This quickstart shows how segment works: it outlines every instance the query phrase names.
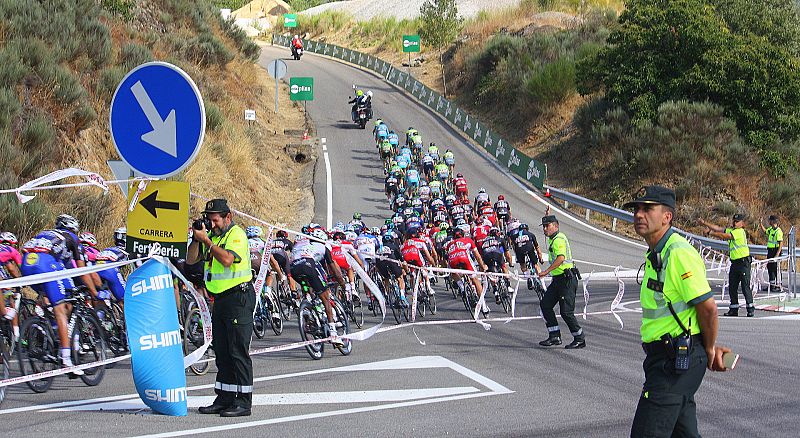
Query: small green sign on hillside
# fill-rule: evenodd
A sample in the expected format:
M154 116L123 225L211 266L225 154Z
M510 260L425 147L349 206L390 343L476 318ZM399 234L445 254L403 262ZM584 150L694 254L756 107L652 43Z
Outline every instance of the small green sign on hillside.
M295 14L284 14L283 18L284 20L284 27L288 28L292 28L297 27L297 15Z
M290 101L309 101L313 100L313 77L292 77L290 80Z
M402 40L403 52L406 53L416 52L420 52L421 47L420 40L420 35L403 35Z

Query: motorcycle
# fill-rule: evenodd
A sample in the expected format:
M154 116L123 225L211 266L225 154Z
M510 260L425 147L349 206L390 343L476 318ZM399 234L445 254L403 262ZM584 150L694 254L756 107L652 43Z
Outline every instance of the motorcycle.
M302 47L298 48L292 45L291 48L292 57L296 60L299 60L303 53L303 49Z
M369 119L368 109L366 105L358 105L356 109L356 119L353 121L358 124L361 129L365 129L366 124Z

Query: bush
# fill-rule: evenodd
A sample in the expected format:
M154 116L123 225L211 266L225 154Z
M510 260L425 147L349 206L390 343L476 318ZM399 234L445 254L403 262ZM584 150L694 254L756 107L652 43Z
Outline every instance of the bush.
M133 17L133 9L135 8L136 4L135 0L101 0L100 4L103 9L111 13L120 17L126 21L130 21Z
M0 87L0 137L11 127L13 122L18 115L21 107L19 100L14 90Z
M108 28L98 20L93 19L84 31L84 45L88 56L92 63L94 68L97 69L105 65L111 60L112 52L112 42L110 32Z
M206 118L206 122L207 126L210 130L214 132L218 132L222 127L225 121L225 117L219 107L212 103L208 102L205 104Z
M795 218L800 217L800 175L795 173L786 178L762 184L761 190L762 196L767 203L783 215L789 218Z
M13 87L22 81L23 79L30 71L22 59L11 46L0 48L0 87Z
M216 64L222 68L235 57L222 42L210 32L205 32L190 40L186 49L188 58L201 65L207 66Z
M542 108L552 104L560 102L575 93L575 63L567 59L559 59L541 67L530 77L526 83L526 89L531 98L538 107Z
M61 104L68 105L73 103L85 95L86 91L75 75L68 69L59 65L52 66L53 88L54 96Z
M112 66L104 69L100 72L97 88L97 94L109 103L111 100L116 89L121 82L127 72L119 67Z
M725 200L715 202L713 209L719 216L729 217L737 213L737 205L733 202Z
M152 53L149 48L135 43L129 43L122 47L119 57L120 57L120 62L123 66L126 72L141 64L152 61L154 59Z
M36 150L45 145L51 145L55 141L56 135L50 120L41 115L34 115L28 119L26 124L21 132L19 141L21 148L27 152Z
M259 46L253 42L251 38L247 36L243 29L236 25L234 19L232 18L228 20L224 20L220 19L221 26L226 35L234 41L234 43L241 54L248 60L255 62L258 58L261 52L261 50Z
M89 127L91 123L97 119L97 114L93 108L85 102L84 102L74 110L70 117L74 128L75 134Z

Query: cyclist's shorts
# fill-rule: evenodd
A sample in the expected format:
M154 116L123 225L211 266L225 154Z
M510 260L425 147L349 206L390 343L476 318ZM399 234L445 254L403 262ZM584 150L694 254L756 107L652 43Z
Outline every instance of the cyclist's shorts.
M396 261L378 260L377 263L377 267L378 271L382 278L389 279L391 275L398 279L402 274L402 269Z
M455 163L455 159L453 158L446 157L444 158L445 164L447 164L449 166L453 166Z
M447 180L449 177L449 173L444 172L440 172L438 175L439 179L445 181L443 180Z
M273 252L272 255L283 272L288 274L289 269L288 266L288 262L287 258L283 253L279 252Z
M434 163L430 162L432 163L425 163L423 164L423 168L425 172L432 172L434 169Z
M460 269L472 271L476 271L475 270L473 263L470 257L456 257L448 261L448 264L451 269Z
M527 269L527 266L525 258L527 257L531 262L532 266L538 264L538 256L532 244L529 244L515 250L516 259L519 264L525 269Z
M404 256L404 261L409 264L415 266L419 267L423 267L426 265L425 264L421 258L421 257L417 256L415 257L411 257L405 258Z
M106 282L110 291L118 301L122 301L124 299L125 287L125 280L117 267L110 269L98 272L99 277Z
M419 185L419 180L408 180L407 183L409 187L418 187Z
M342 255L338 257L333 257L334 261L336 262L340 269L346 271L350 269L350 265L349 264L344 256L345 255Z
M62 262L57 260L51 255L47 253L32 253L23 253L23 262L20 268L22 276L66 270ZM31 287L39 293L46 295L52 305L58 305L67 298L67 290L71 289L75 289L75 285L71 278L64 278L58 280L32 285Z
M488 251L481 255L484 262L491 271L493 267L496 267L498 272L502 271L502 267L505 262L503 254L495 251Z
M306 282L311 289L318 295L324 293L327 289L327 276L321 265L313 259L305 258L300 258L293 261L290 266L290 271L293 278L299 283Z

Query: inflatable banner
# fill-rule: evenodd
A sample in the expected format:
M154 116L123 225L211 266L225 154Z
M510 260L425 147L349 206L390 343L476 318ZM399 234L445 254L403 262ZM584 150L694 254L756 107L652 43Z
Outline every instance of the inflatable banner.
M125 291L125 303L124 310L131 356L133 379L138 393L143 402L154 411L162 414L174 416L187 416L186 382L183 364L182 338L177 315L172 276L168 267L154 257L132 273L128 278Z

